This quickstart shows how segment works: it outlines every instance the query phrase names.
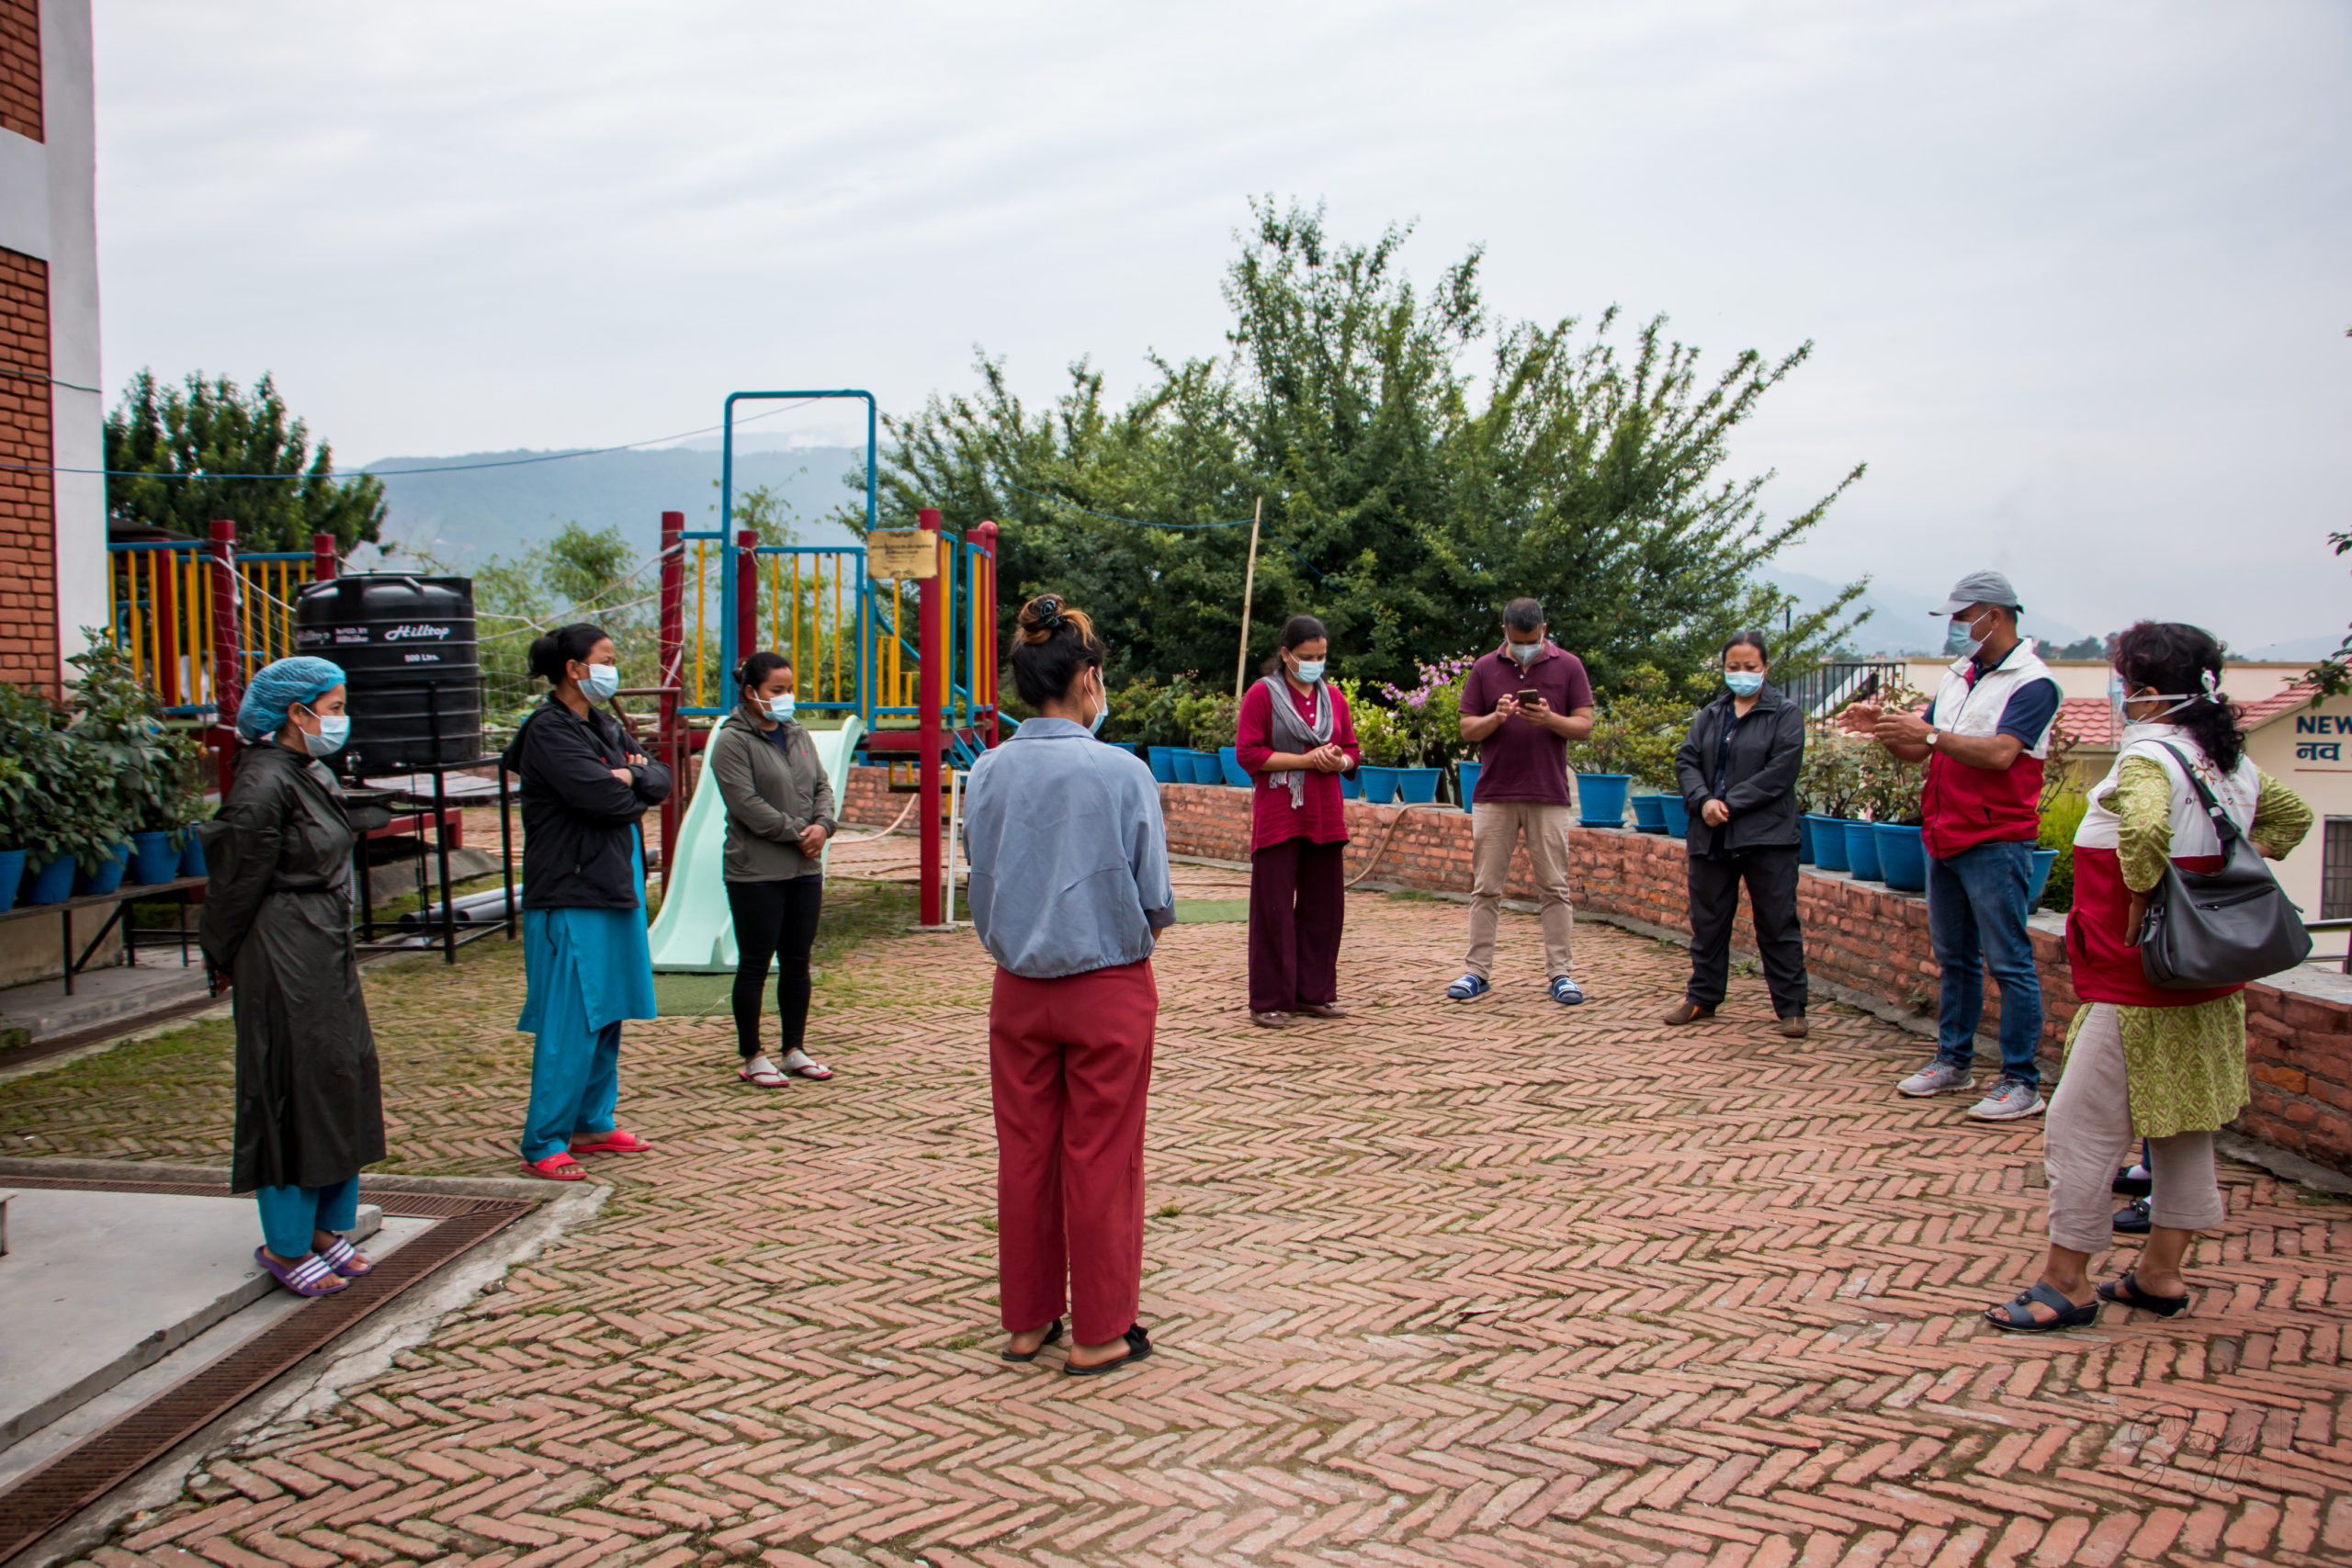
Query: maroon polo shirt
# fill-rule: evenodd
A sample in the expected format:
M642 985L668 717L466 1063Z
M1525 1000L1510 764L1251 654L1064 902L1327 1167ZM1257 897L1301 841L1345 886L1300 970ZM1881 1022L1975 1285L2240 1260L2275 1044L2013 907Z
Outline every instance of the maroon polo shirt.
M1476 796L1480 802L1533 802L1566 806L1570 804L1566 741L1532 720L1514 717L1481 743ZM1459 709L1464 715L1479 718L1493 713L1501 697L1532 688L1541 693L1552 711L1562 716L1594 704L1590 683L1580 660L1545 640L1537 658L1523 669L1500 648L1476 660L1464 682Z
M1315 843L1344 842L1349 839L1340 774L1308 771L1305 775L1304 807L1294 808L1287 785L1275 785L1261 769L1275 749L1272 742L1272 705L1265 682L1258 681L1247 690L1238 709L1237 729L1237 761L1250 773L1253 796L1251 851L1303 837ZM1362 760L1346 700L1336 688L1329 688L1333 713L1333 739L1353 765ZM1280 683L1303 722L1312 723L1312 700L1285 680Z

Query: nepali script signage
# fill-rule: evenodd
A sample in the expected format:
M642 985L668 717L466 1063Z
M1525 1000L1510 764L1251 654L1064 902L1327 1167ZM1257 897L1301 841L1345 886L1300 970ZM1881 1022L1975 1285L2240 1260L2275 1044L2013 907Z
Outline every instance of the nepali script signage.
M2296 717L2295 756L2297 761L2342 761L2343 740L2314 739L2323 736L2352 736L2352 716L2302 715Z

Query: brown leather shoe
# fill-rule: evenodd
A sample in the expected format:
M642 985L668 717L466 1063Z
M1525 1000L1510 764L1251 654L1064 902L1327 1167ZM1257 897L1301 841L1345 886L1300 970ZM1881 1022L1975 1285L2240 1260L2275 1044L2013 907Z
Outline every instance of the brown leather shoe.
M1289 1027L1289 1017L1283 1013L1272 1011L1252 1011L1250 1020L1254 1025L1264 1028L1282 1029Z
M1805 1016L1801 1014L1780 1019L1777 1031L1782 1036L1792 1039L1804 1039L1809 1033L1809 1024Z
M1297 1014L1318 1019L1344 1019L1350 1015L1345 1009L1336 1004L1316 1003L1306 1003L1299 1006L1295 1010Z
M1715 1010L1712 1008L1704 1008L1691 1002L1686 998L1663 1017L1663 1021L1670 1026L1680 1026L1713 1018Z

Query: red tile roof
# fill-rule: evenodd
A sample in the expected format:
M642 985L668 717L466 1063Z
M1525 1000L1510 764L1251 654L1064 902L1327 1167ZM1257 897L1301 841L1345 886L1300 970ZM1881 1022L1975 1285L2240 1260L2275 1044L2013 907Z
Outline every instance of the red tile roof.
M2117 744L2117 728L2108 699L2102 698L2068 698L2062 700L2056 724L2078 745L2110 750ZM2242 705L2242 728L2249 731L2305 705L2314 694L2314 687L2300 682L2271 696Z

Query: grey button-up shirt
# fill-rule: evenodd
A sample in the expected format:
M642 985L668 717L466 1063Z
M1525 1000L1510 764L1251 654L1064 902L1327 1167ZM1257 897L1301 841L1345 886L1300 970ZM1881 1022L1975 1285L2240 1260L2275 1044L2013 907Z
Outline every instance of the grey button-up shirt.
M1155 952L1155 931L1173 923L1173 897L1158 787L1147 764L1122 749L1097 742L1084 727L1063 718L1031 718L973 766L966 790L963 829L973 924L983 943L1003 968L1027 978L1054 979L1146 960Z

